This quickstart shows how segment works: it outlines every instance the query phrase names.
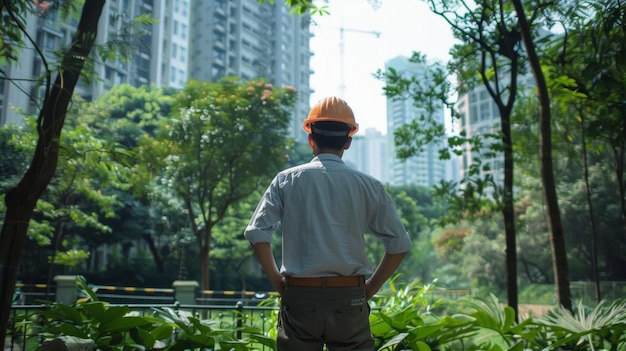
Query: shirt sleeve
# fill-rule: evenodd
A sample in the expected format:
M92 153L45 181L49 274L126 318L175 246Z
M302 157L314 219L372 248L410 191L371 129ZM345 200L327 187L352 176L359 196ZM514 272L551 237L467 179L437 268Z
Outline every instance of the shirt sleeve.
M394 254L408 252L412 247L412 243L407 231L399 216L398 212L391 198L384 189L381 197L380 206L377 207L376 211L369 224L370 229L376 236L382 240L386 253Z
M283 205L279 190L278 179L276 176L265 192L258 204L244 232L244 237L252 244L263 242L272 242L272 235L278 227L283 211Z

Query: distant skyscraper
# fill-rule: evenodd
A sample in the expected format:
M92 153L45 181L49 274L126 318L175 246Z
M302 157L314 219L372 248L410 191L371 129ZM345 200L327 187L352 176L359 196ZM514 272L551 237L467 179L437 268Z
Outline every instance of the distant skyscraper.
M448 177L446 170L446 162L439 160L439 150L443 144L434 142L426 146L422 152L406 160L397 159L393 140L395 130L427 113L425 109L415 107L411 99L397 100L387 98L387 144L389 168L389 184L394 185L403 185L414 184L426 186L437 184ZM404 76L412 76L425 77L424 73L427 67L409 62L407 57L399 56L388 61L385 66L387 70L391 67ZM441 110L437 111L432 115L426 117L435 119L437 123L444 124L443 104Z
M370 175L384 183L388 182L387 168L386 145L387 142L385 136L380 131L370 128L363 131L359 131L353 138L350 148L346 150L343 157L346 163L351 166Z
M132 45L132 60L124 60L118 56L104 61L96 60L93 68L98 78L87 84L79 83L75 92L88 100L94 99L115 85L125 83L137 86L152 84L158 87L182 88L189 79L216 81L225 75L235 75L247 80L262 77L277 86L291 85L297 89L298 97L291 127L292 136L301 140L306 136L299 130L310 106L309 78L311 74L309 40L311 36L308 15L290 14L288 6L281 2L259 4L257 0L110 0L105 3L99 25L97 43L120 42L127 39L129 25L136 16L147 15L157 20L155 24L141 28L146 34ZM18 87L5 79L0 80L0 123L18 123L22 116L12 112L10 106L14 105L29 113L37 113L44 90L37 90L31 80L42 73L42 60L29 48L23 50L18 64L5 69L11 78L21 79ZM77 25L75 20L61 21L58 8L53 4L49 7L27 17L28 30L46 56L47 62L54 63L53 52L68 46ZM30 93L34 99L29 99L23 91Z

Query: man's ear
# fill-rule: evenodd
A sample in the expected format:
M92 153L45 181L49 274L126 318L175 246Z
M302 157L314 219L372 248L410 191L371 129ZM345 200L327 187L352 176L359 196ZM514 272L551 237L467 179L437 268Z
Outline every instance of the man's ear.
M349 149L350 145L351 147L352 137L348 137L345 144L344 145L343 149L345 150Z
M315 143L313 138L311 134L308 134L308 143L311 149L313 149L315 147Z

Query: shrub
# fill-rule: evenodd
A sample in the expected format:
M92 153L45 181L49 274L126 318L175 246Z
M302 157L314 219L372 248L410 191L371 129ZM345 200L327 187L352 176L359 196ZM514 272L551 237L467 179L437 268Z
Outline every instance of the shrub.
M542 317L531 316L518 323L512 308L501 303L495 295L463 298L454 302L460 311L444 310L445 300L432 298L435 284L420 285L418 281L398 284L392 278L389 291L381 292L371 302L370 323L378 350L408 350L429 351L466 350L515 351L538 350L601 350L626 351L626 299L603 301L591 309L579 303L573 313L563 309L554 309ZM204 349L211 350L223 349L240 351L265 349L276 350L276 332L273 328L265 333L253 323L228 323L221 320L205 319L186 311L168 307L154 308L151 315L139 315L127 306L111 305L97 300L97 296L88 288L83 278L78 277L78 284L86 297L71 306L55 303L46 304L48 308L30 320L31 328L47 339L64 336L93 340L98 350L166 350L171 351ZM264 305L278 306L279 298L275 297L263 301ZM274 326L277 318L276 308L269 318ZM232 321L247 318L241 314ZM440 314L434 311L446 311Z

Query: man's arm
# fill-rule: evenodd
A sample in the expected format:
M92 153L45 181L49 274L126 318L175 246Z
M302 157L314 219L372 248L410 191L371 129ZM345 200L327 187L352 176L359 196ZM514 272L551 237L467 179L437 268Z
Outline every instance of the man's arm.
M407 252L394 254L385 253L385 254L374 272L369 278L366 282L366 298L369 300L372 296L376 294L382 286L391 276L396 270L402 261Z
M267 242L259 242L252 245L255 255L257 259L261 265L265 273L269 278L272 285L281 296L284 286L284 277L280 273L275 261L271 247L271 244Z

